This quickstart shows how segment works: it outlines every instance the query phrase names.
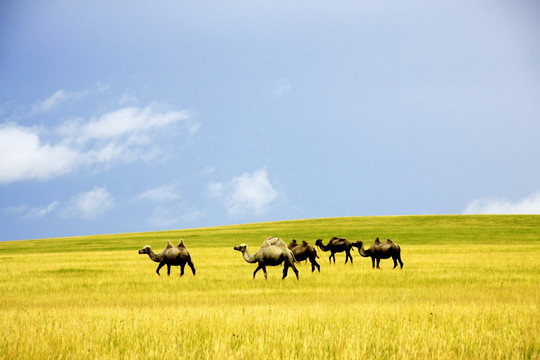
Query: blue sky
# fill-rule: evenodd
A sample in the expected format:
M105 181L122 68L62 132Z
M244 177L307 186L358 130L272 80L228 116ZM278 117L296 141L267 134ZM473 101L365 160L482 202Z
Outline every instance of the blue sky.
M540 41L539 7L534 2L470 1L227 1L107 1L50 1L40 2L2 1L0 12L0 240L8 240L175 229L276 220L345 216L484 213L540 213Z

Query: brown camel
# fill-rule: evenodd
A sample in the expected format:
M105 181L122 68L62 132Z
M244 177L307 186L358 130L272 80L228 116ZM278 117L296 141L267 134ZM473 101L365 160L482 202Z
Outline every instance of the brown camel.
M146 246L139 251L139 254L148 254L151 260L159 263L156 272L160 276L159 270L165 265L167 265L167 274L170 275L171 266L180 266L180 276L184 276L184 268L187 263L191 268L194 276L196 271L191 259L191 256L182 239L181 238L177 246L173 246L171 242L167 239L167 244L164 250L158 254L154 253L150 246Z
M298 280L298 271L294 264L294 254L281 239L269 237L263 243L258 251L254 254L250 254L248 251L248 247L245 243L234 247L233 249L241 252L246 262L251 263L259 263L253 274L253 280L257 272L261 269L263 270L266 281L267 278L266 266L276 266L284 263L283 275L282 279L284 279L287 275L289 267L293 269Z
M379 264L381 259L385 259L392 258L394 262L394 268L396 268L399 261L400 268L403 268L403 263L401 259L401 253L400 246L394 243L392 240L388 239L385 243L381 243L377 237L372 245L368 250L364 249L363 243L359 240L351 245L358 248L361 256L366 257L371 257L372 261L372 267L375 268L375 260L376 262L377 269L380 269Z
M297 262L303 261L308 259L311 263L312 267L312 271L313 273L316 267L320 273L320 266L315 259L318 258L317 252L315 248L311 245L304 241L303 241L301 245L297 243L297 242L294 238L291 243L287 246L292 251Z
M329 260L330 264L333 257L335 264L335 253L342 252L346 252L346 256L345 265L350 257L351 264L353 263L353 259L350 253L352 246L350 242L344 238L332 237L327 245L323 245L322 239L318 239L314 244L319 247L323 251L330 251L331 253Z

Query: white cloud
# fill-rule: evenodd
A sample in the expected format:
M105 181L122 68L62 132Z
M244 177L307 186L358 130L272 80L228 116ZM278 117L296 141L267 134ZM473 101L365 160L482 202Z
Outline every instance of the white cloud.
M469 203L463 212L463 214L540 214L540 192L535 192L520 200L513 202L505 199L495 198L475 199Z
M82 154L77 151L61 143L57 144L42 143L38 130L34 128L21 126L10 124L0 125L0 183L8 183L21 180L32 179L44 180L71 172L76 168L81 160Z
M144 192L137 196L138 199L155 201L158 202L162 202L176 200L180 198L180 196L177 189L178 185L177 183L173 184L165 185L159 187L148 190Z
M131 134L144 133L150 130L167 126L182 120L188 119L189 115L186 111L173 111L160 113L155 111L151 105L145 108L135 107L126 107L104 114L97 119L93 119L89 122L77 128L76 123L71 129L71 136L79 141L87 141L93 139L109 139Z
M261 170L235 177L226 183L214 183L209 185L208 190L209 195L222 200L225 207L230 215L241 216L252 213L260 214L265 212L270 204L275 200L278 194L268 179L266 168L261 169Z
M65 213L69 216L75 213L77 216L88 219L93 219L102 214L110 210L114 207L114 200L110 193L105 188L99 187L95 187L94 189L88 192L82 192L76 195L72 198L68 207Z
M24 180L45 180L72 172L83 166L102 164L109 165L115 161L128 162L140 160L150 161L161 153L159 145L165 131L172 132L170 128L180 121L190 118L186 111L168 111L162 112L155 110L153 106L146 107L125 107L112 111L86 122L82 119L75 119L61 124L55 129L41 129L9 123L0 124L0 184ZM55 138L49 135L54 134Z

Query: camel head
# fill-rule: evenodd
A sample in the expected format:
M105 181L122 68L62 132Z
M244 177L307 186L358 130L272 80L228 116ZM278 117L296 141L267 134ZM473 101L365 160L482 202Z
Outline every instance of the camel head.
M315 243L315 245L319 246L323 246L323 242L322 239L317 239Z
M137 252L140 254L149 254L150 252L150 246L148 245L144 247Z
M243 253L247 250L247 245L245 244L241 244L236 246L235 245L234 250L235 250L239 251Z
M356 248L361 249L363 245L362 241L357 241L353 243L351 243L352 248L353 247L358 247Z

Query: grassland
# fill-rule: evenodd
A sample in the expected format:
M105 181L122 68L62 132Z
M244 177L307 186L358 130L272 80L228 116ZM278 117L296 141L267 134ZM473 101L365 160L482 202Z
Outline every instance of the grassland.
M184 359L349 359L372 358L395 359L540 359L540 216L414 216L319 219L161 232L8 242L0 243L0 359L160 359L176 357ZM328 255L319 250L321 273L311 273L309 264L299 264L300 282L291 275L281 282L281 268L268 268L268 282L260 272L254 282L251 278L255 265L246 263L232 247L246 242L254 252L268 235L279 236L287 242L294 238L312 243L318 238L328 239L335 235L370 243L376 237L391 238L401 246L404 270L392 270L391 260L383 260L381 271L371 270L371 261L353 253L354 265L344 264L344 254L337 254L337 264L328 264ZM197 269L195 278L189 273L180 279L177 266L169 277L155 275L156 265L145 255L138 255L137 250L147 244L160 252L167 239L175 240L183 238L191 252Z

